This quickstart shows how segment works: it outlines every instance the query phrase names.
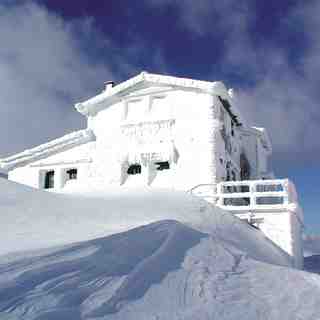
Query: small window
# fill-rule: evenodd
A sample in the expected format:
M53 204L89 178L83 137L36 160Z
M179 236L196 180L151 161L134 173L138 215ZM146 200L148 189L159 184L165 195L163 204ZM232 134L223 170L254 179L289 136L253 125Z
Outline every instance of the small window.
M156 169L160 171L170 169L170 165L168 161L164 161L166 162L157 162L155 163L156 167Z
M45 174L44 188L47 189L55 188L54 187L54 172L53 170L51 171L47 171Z
M70 169L66 171L67 175L67 180L76 180L77 178L77 169L75 168L71 169Z
M130 165L127 171L127 174L131 175L140 174L141 174L141 165L139 164L132 164L134 165Z

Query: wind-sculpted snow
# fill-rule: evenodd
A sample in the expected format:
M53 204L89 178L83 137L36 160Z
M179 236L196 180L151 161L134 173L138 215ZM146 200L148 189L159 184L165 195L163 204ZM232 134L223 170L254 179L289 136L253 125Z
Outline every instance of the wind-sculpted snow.
M161 190L113 190L95 191L90 196L53 194L33 189L0 179L0 319L49 320L101 319L114 320L207 320L260 319L265 320L320 319L320 279L318 275L289 268L290 260L282 251L264 237L262 233L236 218L198 199L183 193Z
M307 256L316 255L320 255L320 236L318 235L306 235L303 240L304 251L304 255Z
M320 274L320 255L310 255L312 256L305 257L304 260L304 270L311 272Z
M283 265L289 265L290 261L285 253L266 238L262 233L228 213L213 206L204 201L182 192L176 192L168 190L144 189L138 190L121 188L93 191L90 195L86 189L85 196L79 191L78 195L56 194L34 189L8 181L0 179L0 212L1 216L0 231L0 255L16 251L36 249L88 240L113 234L158 221L171 219L181 222L204 233L214 234L235 246L247 252L251 257L263 261Z
M304 263L304 269L307 271L316 273L320 274L320 237L317 235L309 235L304 237L304 256L305 254Z
M30 252L25 255L8 255L0 257L0 318L33 320L48 319L70 320L74 319L147 320L151 319L168 320L259 319L277 320L282 319L316 319L319 314L320 292L320 278L316 275L252 260L245 254L219 238L191 229L178 222L169 220L155 223L119 234L53 249Z
M161 282L168 273L180 268L186 251L197 244L205 235L173 221L164 221L146 227L142 227L123 233L74 245L64 248L60 248L53 252L39 252L31 253L29 257L15 258L5 257L0 260L0 312L9 312L15 315L22 315L25 311L31 318L35 316L33 309L38 310L40 314L48 312L60 319L63 314L68 320L73 311L78 319L82 304L88 303L87 299L95 296L100 289L113 288L112 295L89 314L102 315L117 312L123 302L140 299L152 284Z

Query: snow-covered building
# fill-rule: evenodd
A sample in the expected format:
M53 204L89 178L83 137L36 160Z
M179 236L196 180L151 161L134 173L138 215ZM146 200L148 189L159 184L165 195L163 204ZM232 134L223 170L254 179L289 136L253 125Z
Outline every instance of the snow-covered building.
M88 100L75 105L76 110L87 118L87 128L7 158L0 160L0 169L8 171L9 179L38 188L62 191L73 185L102 186L119 185L131 187L160 187L178 190L190 190L202 185L209 186L210 192L217 193L217 186L226 181L260 180L274 178L268 165L272 149L269 137L265 129L248 126L237 107L237 101L232 90L228 90L222 82L210 82L152 74L143 72L136 76L115 86L112 82L106 83L103 92ZM299 221L290 222L285 232L295 246L300 246L301 226ZM240 186L231 186L226 189L231 192L245 190ZM300 249L285 249L289 254ZM293 224L297 232L291 233ZM242 203L247 204L245 200L241 199ZM272 235L272 240L277 241Z
M76 109L88 119L87 129L72 133L58 139L7 158L1 161L2 168L8 170L10 179L39 188L63 189L70 181L88 184L115 184L135 186L144 185L187 190L199 184L214 184L221 181L267 178L271 176L268 170L268 158L271 153L271 144L265 129L246 126L244 120L237 109L232 92L227 90L222 82L207 82L150 74L144 72L133 78L114 87L112 83L107 84L105 90L100 94L87 101L75 105Z

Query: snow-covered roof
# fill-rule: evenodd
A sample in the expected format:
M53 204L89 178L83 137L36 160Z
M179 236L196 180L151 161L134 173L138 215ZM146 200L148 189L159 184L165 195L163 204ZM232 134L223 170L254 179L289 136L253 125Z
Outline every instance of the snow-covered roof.
M6 158L0 159L0 172L7 172L16 168L24 166L28 164L47 157L55 154L59 152L65 151L72 148L86 143L95 140L95 135L91 129L86 129L84 130L76 131L49 142L8 157Z
M83 102L77 103L75 107L77 111L86 116L93 116L110 105L118 101L130 92L136 90L143 88L150 85L178 87L191 89L219 96L223 99L228 100L231 106L233 107L233 102L223 82L218 81L214 82L204 81L178 77L147 73L148 72L142 72L136 76L113 87L109 87L101 93ZM237 109L232 107L232 111L236 116L240 118L240 115Z

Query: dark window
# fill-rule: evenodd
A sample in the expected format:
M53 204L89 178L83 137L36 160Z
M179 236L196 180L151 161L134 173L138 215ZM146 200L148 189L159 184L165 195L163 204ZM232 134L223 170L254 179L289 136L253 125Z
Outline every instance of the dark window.
M170 165L168 161L164 161L166 162L157 162L155 163L156 167L156 169L160 171L168 169L170 169Z
M67 180L73 180L77 179L77 169L73 168L74 169L70 169L66 171L67 175Z
M229 174L231 174L230 170L231 172L230 168L230 164L229 160L226 164L226 181L230 181L231 179L231 175Z
M134 165L130 165L127 171L127 174L131 175L140 174L141 174L141 165L139 164L132 164Z
M54 172L53 170L51 171L47 171L45 174L44 188L47 189L54 188Z
M240 156L240 179L243 180L248 180L250 179L251 171L249 162L245 154L243 152Z

